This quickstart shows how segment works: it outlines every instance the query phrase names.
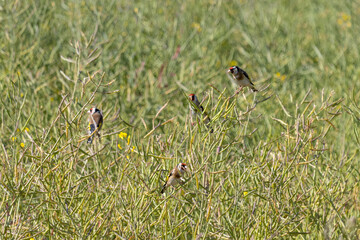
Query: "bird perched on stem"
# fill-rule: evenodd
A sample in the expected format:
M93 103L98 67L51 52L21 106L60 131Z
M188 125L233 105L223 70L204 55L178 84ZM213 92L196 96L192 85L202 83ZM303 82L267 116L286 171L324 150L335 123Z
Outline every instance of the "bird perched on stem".
M90 108L89 112L88 110L89 116L88 118L89 122L89 133L90 137L88 139L87 143L91 144L93 142L94 134L98 134L97 135L100 139L100 135L99 131L100 131L103 124L103 117L102 113L99 109L95 108Z
M253 92L257 92L258 91L254 86L254 85L251 81L249 75L242 69L237 66L233 66L232 68L231 66L227 72L232 74L232 76L236 84L240 87L239 91L240 91L244 88L242 87L250 87Z
M195 94L189 94L189 97L192 102L197 108L196 108L190 104L190 107L192 115L193 116L199 115L200 116L204 115L204 119L203 120L207 127L208 128L210 128L210 131L212 134L213 130L210 126L209 127L210 123L211 119L210 119L209 115L205 112L203 107L200 103L198 99ZM200 109L201 113L199 111Z
M187 172L188 169L186 164L184 163L179 163L175 168L171 170L166 182L163 186L162 191L161 189L161 194L165 192L166 188L170 187L168 186L173 186L182 181L182 177L185 172Z

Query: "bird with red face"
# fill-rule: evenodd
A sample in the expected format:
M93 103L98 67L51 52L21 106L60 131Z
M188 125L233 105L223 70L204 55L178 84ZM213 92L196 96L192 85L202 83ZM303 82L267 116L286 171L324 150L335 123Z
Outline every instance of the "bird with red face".
M102 112L98 109L94 107L88 111L89 115L88 117L89 125L89 133L90 137L88 139L87 143L91 144L93 142L94 134L95 134L95 132L100 139L100 135L99 131L101 130L103 123L103 117Z
M240 87L240 91L245 87L250 87L253 92L257 92L258 91L254 86L254 85L250 79L249 75L242 69L237 66L233 66L229 68L230 69L226 72L231 73L235 83Z
M179 163L175 168L170 171L170 173L167 178L166 183L164 184L162 189L160 193L164 193L166 189L170 186L173 186L181 182L182 181L182 177L188 170L187 165L184 163Z

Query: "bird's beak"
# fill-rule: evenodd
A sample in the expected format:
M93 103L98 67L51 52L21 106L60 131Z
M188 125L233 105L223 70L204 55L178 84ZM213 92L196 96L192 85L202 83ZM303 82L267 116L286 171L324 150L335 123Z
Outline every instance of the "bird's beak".
M231 70L229 69L228 68L227 73L231 73Z

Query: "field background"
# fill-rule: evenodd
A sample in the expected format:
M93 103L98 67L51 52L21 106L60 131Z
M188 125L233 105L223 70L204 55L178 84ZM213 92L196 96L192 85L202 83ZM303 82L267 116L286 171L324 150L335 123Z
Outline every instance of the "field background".
M160 1L31 1L1 1L0 6L0 101L0 150L0 239L294 239L359 239L360 233L360 171L359 153L360 141L360 71L359 62L360 2L347 0L241 1L166 0ZM92 105L101 108L105 118L101 142L96 140L92 146L86 145L87 111ZM260 91L255 94L246 89L234 97L235 89L226 73L228 67L236 64L247 71ZM187 94L196 93L211 117L214 133L210 134L200 119L190 119ZM192 172L185 177L185 184L167 190L163 195L158 194L169 171L180 162L187 163Z

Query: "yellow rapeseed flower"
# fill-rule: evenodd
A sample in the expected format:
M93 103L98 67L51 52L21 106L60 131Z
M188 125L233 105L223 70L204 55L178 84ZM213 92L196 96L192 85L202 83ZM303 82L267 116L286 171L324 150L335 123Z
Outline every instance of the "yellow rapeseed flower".
M13 143L16 139L16 137L12 137L12 138Z
M351 16L343 12L341 13L340 14L340 15L337 20L337 24L342 27L345 28L350 28L351 26Z
M237 66L238 65L237 61L233 60L230 62L230 66Z
M26 126L25 131L29 132L29 128L27 127Z
M19 145L23 148L26 146L24 145L26 144L22 143Z
M121 145L119 144L117 145L119 149L122 149Z
M281 80L282 81L286 81L284 80L288 77L284 74L283 76L280 72L277 72L275 75L275 77Z
M193 22L191 26L193 28L197 30L197 32L201 32L202 29L201 28L200 24L195 22Z
M248 192L244 191L243 194L244 197L248 195Z
M344 21L350 21L351 20L351 16L345 13L341 13L341 16Z
M127 137L127 133L123 132L120 132L118 136L119 136L120 139L123 139Z
M130 142L130 134L127 139L127 143L129 146Z

